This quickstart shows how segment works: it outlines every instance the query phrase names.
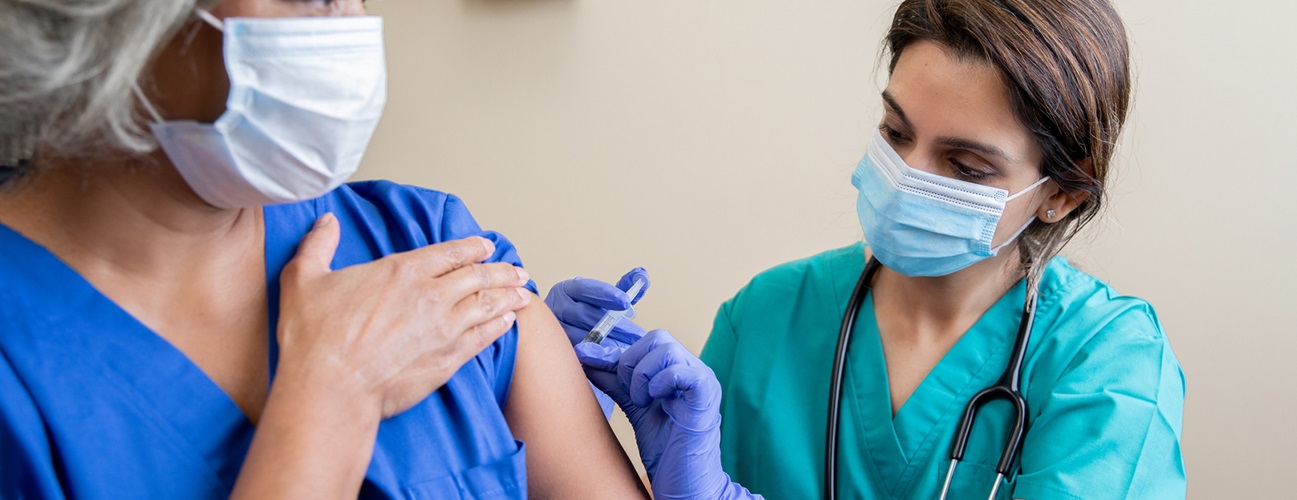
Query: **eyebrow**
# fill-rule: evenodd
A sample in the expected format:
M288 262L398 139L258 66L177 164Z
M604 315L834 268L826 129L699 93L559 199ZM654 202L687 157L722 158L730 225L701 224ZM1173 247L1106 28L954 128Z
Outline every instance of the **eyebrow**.
M960 138L946 137L942 137L935 140L939 144L958 149L964 149L976 151L988 155L997 156L1013 164L1013 159L1008 156L1002 149L985 144Z
M941 137L936 140L939 145L960 149L965 149L979 152L988 155L997 156L1011 163L1015 161L1001 149L990 145L966 139L951 137ZM895 98L888 91L884 90L881 95L883 99L891 110L895 112L907 128L913 129L914 127Z
M895 99L888 91L884 90L881 95L883 99L891 109L891 110L895 112L902 121L904 125L909 128L914 128L912 124L904 112L899 104Z

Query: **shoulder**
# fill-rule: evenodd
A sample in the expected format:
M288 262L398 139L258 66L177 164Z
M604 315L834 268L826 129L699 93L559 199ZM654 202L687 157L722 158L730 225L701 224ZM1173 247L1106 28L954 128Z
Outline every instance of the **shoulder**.
M1059 257L1050 262L1043 277L1040 288L1040 301L1038 317L1048 318L1055 324L1069 326L1064 333L1075 337L1072 342L1087 342L1095 340L1114 340L1118 337L1140 340L1165 341L1165 333L1152 305L1142 298L1122 294L1108 284L1093 276L1076 268L1065 258Z
M502 234L481 228L462 199L452 194L421 187L380 180L348 183L315 200L285 207L280 213L289 215L281 218L288 221L289 230L304 234L314 219L330 211L338 218L344 237L337 254L348 261L334 261L337 267L374 260L388 254L411 250L448 241L477 236L492 240L497 252L486 262L504 262L523 266L514 244ZM527 286L534 290L534 283Z
M375 222L396 222L393 226L411 229L417 229L425 234L429 244L474 235L481 230L463 201L455 195L431 189L380 180L347 183L313 202L319 212L333 212L341 218L346 217L352 221Z
M1024 445L1015 497L1054 497L1063 492L1075 495L1085 483L1085 498L1125 498L1137 491L1148 497L1171 498L1184 496L1184 472L1179 445L1185 392L1184 375L1152 306L1144 299L1122 295L1100 280L1081 271L1060 258L1050 263L1041 285L1041 300L1031 343L1035 346L1024 372L1024 383L1031 421ZM1102 474L1121 479L1103 484L1084 482Z
M1065 380L1078 383L1108 384L1113 377L1149 385L1148 390L1162 393L1161 397L1182 397L1184 385L1183 373L1153 306L1144 299L1120 294L1108 284L1076 268L1060 256L1050 263L1041 283L1041 296L1038 308L1034 355L1038 381L1051 385Z

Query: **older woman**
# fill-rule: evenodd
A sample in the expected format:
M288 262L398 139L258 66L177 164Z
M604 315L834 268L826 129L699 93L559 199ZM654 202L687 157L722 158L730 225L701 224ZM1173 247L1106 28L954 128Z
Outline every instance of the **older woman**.
M2 0L0 12L0 160L6 163L0 205L0 497L378 497L638 497L643 489L597 410L558 325L538 300L509 240L480 230L461 201L444 193L380 182L341 184L357 166L385 102L381 22L364 14L362 1L223 0Z

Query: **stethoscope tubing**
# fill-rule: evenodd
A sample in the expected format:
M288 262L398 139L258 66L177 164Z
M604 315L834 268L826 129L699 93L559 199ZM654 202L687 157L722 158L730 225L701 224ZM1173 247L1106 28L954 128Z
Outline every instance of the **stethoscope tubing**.
M1005 371L996 383L973 396L965 407L950 453L951 463L940 498L945 498L957 464L962 460L976 415L984 404L995 399L1004 399L1010 402L1015 413L1011 429L997 467L997 479L992 488L992 499L998 490L1000 481L1005 477L1011 477L1012 467L1025 436L1026 404L1020 390L1022 367L1034 322L1038 296L1033 287L1028 293L1011 357ZM828 500L836 500L837 458L838 433L840 425L841 392L848 348L856 317L870 288L874 276L881 265L876 259L870 258L854 288L842 321L835 353L831 379L826 444L824 491Z
M835 352L830 389L826 452L825 492L828 500L836 500L836 461L841 400L841 391L847 351L856 316L868 290L873 277L880 265L876 259L870 258L850 297L847 310L843 317Z

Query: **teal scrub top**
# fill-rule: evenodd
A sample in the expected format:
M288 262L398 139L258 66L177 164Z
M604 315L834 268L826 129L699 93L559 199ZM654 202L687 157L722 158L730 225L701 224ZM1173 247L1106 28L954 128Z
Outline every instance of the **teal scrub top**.
M1184 376L1151 306L1141 299L1118 295L1112 288L1075 268L1060 256L1049 263L1043 276L1035 325L1025 358L1022 390L1028 409L1027 430L1014 479L1003 482L997 498L1070 499L1184 498L1186 481L1180 446ZM725 470L739 483L769 499L822 498L829 384L840 323L853 288L864 267L864 245L859 243L763 271L721 308L701 357L716 373L723 387L722 459ZM848 353L843 385L837 489L840 498L901 499L938 498L948 469L951 442L966 404L975 393L997 381L1006 367L1021 316L1026 284L1019 282L978 320L938 363L893 418L884 357L871 297L861 306ZM955 472L950 499L986 498L992 488L1011 413L1006 402L998 401L985 406L976 421L966 454Z

